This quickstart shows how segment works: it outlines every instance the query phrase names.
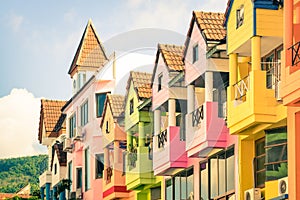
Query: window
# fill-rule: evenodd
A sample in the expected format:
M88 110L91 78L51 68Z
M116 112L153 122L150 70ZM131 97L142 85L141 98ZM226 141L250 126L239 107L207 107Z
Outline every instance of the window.
M104 154L96 154L95 157L96 161L95 159L96 167L96 179L99 178L103 178L104 162Z
M102 117L103 110L105 101L106 99L107 93L103 93L99 94L96 94L96 105L97 113L96 111L97 117Z
M84 72L79 72L78 75L78 89L81 89L86 82L86 73Z
M223 196L230 195L234 188L234 148L230 148L230 149L221 152L213 156L209 159L209 171L210 189L210 198L214 198L218 196ZM207 190L205 186L207 179L206 181L206 177L207 171L206 173L205 169L208 166L203 164L202 169L203 167L203 173L204 177L203 178L205 182L203 190L205 196L207 194ZM202 181L202 176L201 179ZM202 192L202 187L201 190Z
M72 176L73 172L73 167L72 169L73 165L72 167L72 162L71 160L68 164L68 178L71 182L73 180Z
M76 188L79 189L77 188L82 188L82 168L77 168L76 171Z
M261 139L256 141L255 144L255 186L258 187L264 187L265 181L265 155L266 157L265 150L265 138L263 138Z
M166 181L166 199L168 200L175 199L179 199L183 200L188 199L194 199L193 192L193 186L194 188L193 182L194 184L193 168L186 170L184 170L173 177L173 178Z
M76 114L73 114L69 119L69 137L72 138L75 136L76 121Z
M200 187L201 187L200 190L200 196L201 198L199 199L209 199L208 196L209 198L208 188L209 190L208 183L208 174L209 176L208 169L208 162L205 162L200 164L200 184L201 182Z
M193 62L194 64L197 60L198 62L199 57L198 52L199 52L198 48L198 44L194 46L193 49Z
M88 101L86 101L81 107L81 126L83 126L87 124L88 122Z
M275 180L282 178L287 176L287 131L286 127L282 127L284 128L279 128L266 131L265 143L266 159L266 164L265 162L266 170L266 181Z
M244 5L241 5L239 9L237 9L236 14L236 28L240 28L238 27L242 26L244 19Z
M84 158L85 162L85 191L89 190L90 188L90 158L89 149L87 149L89 148L85 149L84 155L85 159Z
M109 130L109 121L106 121L106 133L107 133L111 132Z
M162 88L162 79L163 75L161 73L158 77L158 90L159 92Z
M131 99L130 102L129 110L130 108L130 113L131 115L134 111L134 99Z
M54 167L54 173L56 176L57 172L57 164L55 162Z

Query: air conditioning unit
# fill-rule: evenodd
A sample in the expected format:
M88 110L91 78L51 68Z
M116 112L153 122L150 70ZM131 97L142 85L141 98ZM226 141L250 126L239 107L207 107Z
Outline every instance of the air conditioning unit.
M64 142L63 143L63 151L68 152L72 152L73 148L73 146L71 138L65 138Z
M69 195L69 199L76 199L76 192L70 192Z
M244 194L244 199L247 200L260 200L261 198L261 192L260 188L252 188L250 189L245 191Z
M82 188L77 188L76 191L76 199L82 199Z
M288 177L284 177L286 178L282 178L278 180L278 194L281 195L288 194Z
M82 127L77 127L75 130L74 140L82 140L83 136Z

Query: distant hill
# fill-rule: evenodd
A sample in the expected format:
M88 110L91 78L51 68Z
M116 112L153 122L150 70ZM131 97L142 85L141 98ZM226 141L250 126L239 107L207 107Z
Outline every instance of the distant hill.
M0 193L14 193L18 191L29 183L31 184L31 191L39 190L39 176L44 172L47 167L48 161L48 155L38 155L40 156L35 156L23 157L7 159L0 159Z

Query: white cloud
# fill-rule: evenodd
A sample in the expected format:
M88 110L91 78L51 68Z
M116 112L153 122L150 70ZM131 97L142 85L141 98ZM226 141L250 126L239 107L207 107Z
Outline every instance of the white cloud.
M12 29L14 32L18 32L24 20L24 17L20 15L16 15L15 13L11 13L9 17L9 25Z
M39 98L35 98L32 94L25 89L13 89L9 95L0 98L0 125L1 129L0 134L0 158L4 158L24 156L34 155L44 153L46 153L46 148L38 144L38 128L39 122L40 100Z

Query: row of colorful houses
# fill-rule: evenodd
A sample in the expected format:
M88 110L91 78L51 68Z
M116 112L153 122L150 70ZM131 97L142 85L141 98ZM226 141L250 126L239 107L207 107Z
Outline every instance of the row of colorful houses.
M170 44L158 44L152 74L141 71L129 71L125 95L115 94L117 75L117 54L107 55L91 21L87 24L68 73L72 79L73 96L69 101L41 100L41 108L39 132L39 142L48 147L49 161L48 169L40 176L41 198L45 199L176 199L223 200L243 199L247 200L268 199L300 199L300 158L298 154L300 127L300 85L299 48L300 0L229 0L225 14L221 13L194 11L186 37L181 46Z

